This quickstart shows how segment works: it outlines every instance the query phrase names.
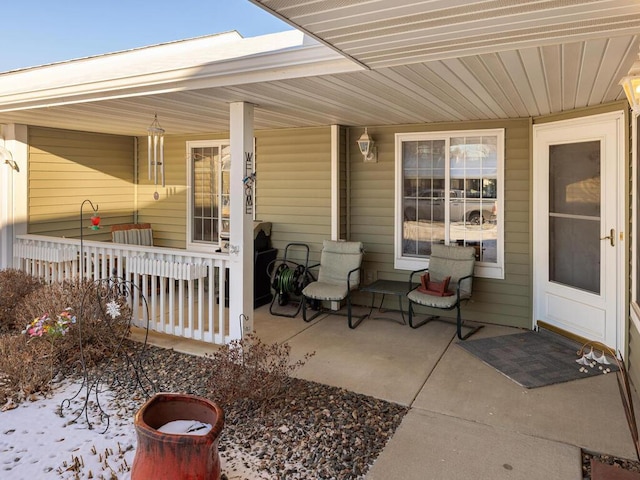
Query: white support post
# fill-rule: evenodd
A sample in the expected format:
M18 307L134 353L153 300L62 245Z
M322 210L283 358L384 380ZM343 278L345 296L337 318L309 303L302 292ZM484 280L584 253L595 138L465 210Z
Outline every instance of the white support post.
M253 120L254 105L243 102L230 103L230 141L231 159L230 180L231 184L230 223L230 243L229 252L230 256L229 301L229 334L231 339L239 339L245 334L253 331L253 272L254 268L253 255L253 212L254 206L252 192L253 173L255 163Z
M331 128L331 239L335 241L340 239L340 149L340 129L339 125L332 125Z
M0 162L0 269L15 267L13 259L13 247L16 235L27 234L27 207L28 203L27 188L27 172L28 140L27 129L25 125L10 124L0 126L1 135L0 144L10 152L11 158L8 163Z

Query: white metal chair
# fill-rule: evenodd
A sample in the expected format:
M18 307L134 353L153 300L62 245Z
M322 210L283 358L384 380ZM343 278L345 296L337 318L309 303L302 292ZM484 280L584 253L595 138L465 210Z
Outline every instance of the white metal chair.
M367 314L357 317L355 323L352 314L351 292L358 289L361 281L361 266L363 255L363 246L361 242L349 242L324 240L317 282L310 282L302 291L302 309L304 321L309 322L323 312L322 301L341 302L346 299L348 324L352 329L357 327ZM317 312L310 317L306 316L310 301L317 307Z
M464 340L479 330L483 325L473 326L463 337L462 332L463 322L460 309L461 303L470 299L472 295L473 275L475 260L475 248L435 244L432 248L428 269L417 270L411 273L409 283L410 287L414 285L414 276L418 274L428 272L430 280L435 283L444 282L449 276L447 292L438 292L437 289L425 291L422 284L410 291L407 295L409 302L409 325L413 328L417 328L433 320L451 322L438 316L429 316L420 322L414 323L415 312L414 304L437 309L450 310L456 309L457 313L456 318L457 335L459 339Z

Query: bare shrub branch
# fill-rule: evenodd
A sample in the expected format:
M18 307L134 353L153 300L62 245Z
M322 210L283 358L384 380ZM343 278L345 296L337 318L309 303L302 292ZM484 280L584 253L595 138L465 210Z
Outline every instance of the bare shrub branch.
M19 332L24 328L23 319L17 307L21 300L30 293L42 287L41 281L37 278L16 269L6 269L0 271L0 333L5 332Z
M208 387L211 398L223 406L229 405L235 402L244 400L256 406L260 405L264 407L269 401L279 396L288 385L293 372L305 364L308 359L313 356L315 352L306 354L303 359L291 363L290 358L291 346L286 343L265 344L254 334L249 334L240 340L236 340L222 347L214 354L209 357L211 375L209 379Z

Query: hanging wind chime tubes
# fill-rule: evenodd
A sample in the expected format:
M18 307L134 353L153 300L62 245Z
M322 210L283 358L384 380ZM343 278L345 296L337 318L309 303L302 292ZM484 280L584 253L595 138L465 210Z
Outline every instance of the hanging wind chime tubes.
M152 167L153 165L153 176L154 184L158 185L158 166L160 173L162 187L165 187L164 149L164 136L165 130L161 128L161 127L155 114L153 123L148 127L148 179L151 180L151 175Z

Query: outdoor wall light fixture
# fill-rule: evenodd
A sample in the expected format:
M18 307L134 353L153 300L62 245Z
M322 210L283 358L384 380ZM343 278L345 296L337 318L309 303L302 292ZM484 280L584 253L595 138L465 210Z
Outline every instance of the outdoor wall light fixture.
M0 147L0 160L4 159L3 163L8 165L17 172L19 172L19 168L13 157L12 153L7 149L4 147Z
M364 132L357 141L358 146L360 151L363 156L364 163L365 162L377 163L377 149L374 145L374 141L368 133L367 129L366 127Z
M628 73L629 74L621 79L620 84L623 88L627 97L629 103L634 113L640 114L640 59L635 61Z
M154 120L148 129L148 177L151 181L151 172L153 166L153 176L154 184L158 185L158 171L161 178L162 187L165 187L164 149L164 136L165 130L161 128L155 113Z

